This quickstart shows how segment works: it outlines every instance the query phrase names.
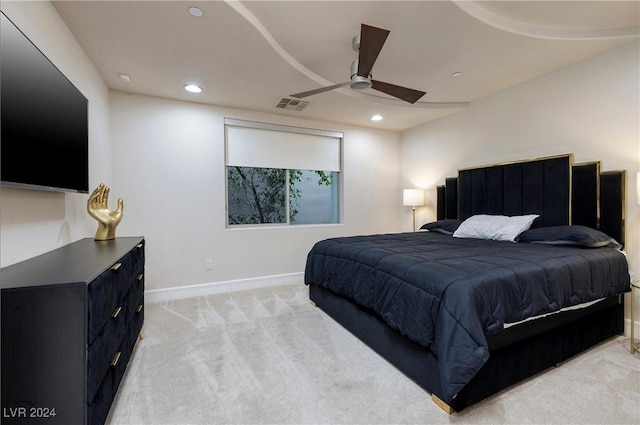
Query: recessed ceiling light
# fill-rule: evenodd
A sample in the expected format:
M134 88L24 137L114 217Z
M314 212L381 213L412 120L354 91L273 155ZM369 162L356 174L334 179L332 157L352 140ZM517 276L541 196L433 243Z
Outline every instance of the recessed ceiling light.
M131 82L131 78L130 75L122 73L118 75L119 76L121 80L127 82Z
M455 72L450 75L453 77L460 77L462 76L462 72Z
M384 118L380 115L375 115L371 117L371 120L374 121L379 121L383 119Z
M199 93L203 91L203 90L200 86L193 84L188 84L184 86L184 88L185 90L190 92L193 93Z
M196 17L201 17L203 16L203 12L200 8L192 6L188 8L188 12L193 16Z

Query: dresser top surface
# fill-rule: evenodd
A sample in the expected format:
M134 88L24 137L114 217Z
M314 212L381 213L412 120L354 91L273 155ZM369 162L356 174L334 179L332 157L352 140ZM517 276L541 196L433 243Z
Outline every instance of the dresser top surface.
M144 240L144 237L121 237L106 241L96 241L92 238L86 238L24 261L0 269L0 288L5 289L76 283L89 283Z

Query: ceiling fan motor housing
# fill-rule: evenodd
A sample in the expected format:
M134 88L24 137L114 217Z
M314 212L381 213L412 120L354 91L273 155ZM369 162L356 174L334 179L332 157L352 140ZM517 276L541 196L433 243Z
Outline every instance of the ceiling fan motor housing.
M351 79L350 88L359 90L371 88L372 84L371 79L371 73L367 76L363 76L357 75L358 69L358 60L356 60L351 63Z

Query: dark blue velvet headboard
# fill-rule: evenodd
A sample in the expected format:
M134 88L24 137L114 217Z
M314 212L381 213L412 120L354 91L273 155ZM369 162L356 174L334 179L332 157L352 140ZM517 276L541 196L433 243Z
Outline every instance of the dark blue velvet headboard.
M459 170L457 177L447 178L445 184L437 187L437 219L464 219L477 214L515 215L539 214L540 218L533 224L537 227L573 224L580 224L601 230L624 244L624 190L625 172L621 171L600 173L600 162L573 164L573 154L556 156Z

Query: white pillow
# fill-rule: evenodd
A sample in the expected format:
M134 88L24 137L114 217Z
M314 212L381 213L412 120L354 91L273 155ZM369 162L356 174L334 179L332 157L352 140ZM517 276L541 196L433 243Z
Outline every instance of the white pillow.
M540 215L534 214L518 216L486 215L475 215L462 222L458 229L454 232L453 237L464 238L489 239L494 240L515 242L515 238L524 231L529 229L532 223Z

